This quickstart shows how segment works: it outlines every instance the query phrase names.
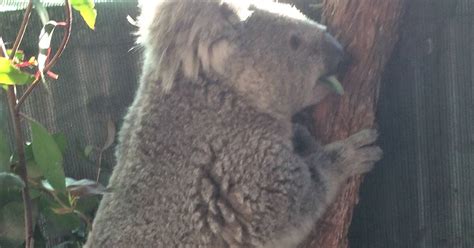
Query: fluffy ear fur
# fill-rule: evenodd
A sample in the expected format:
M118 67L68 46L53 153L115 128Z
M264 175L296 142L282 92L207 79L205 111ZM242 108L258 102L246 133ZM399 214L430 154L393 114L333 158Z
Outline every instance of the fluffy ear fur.
M142 13L139 19L141 28L139 41L145 48L145 61L144 76L151 80L161 81L163 90L167 91L171 88L177 74L193 80L201 73L211 78L223 73L223 66L225 59L229 57L233 49L228 41L237 34L237 30L240 23L240 19L232 8L226 4L216 0L201 1L197 0L179 1L159 1L155 2L146 0L140 2L142 9Z

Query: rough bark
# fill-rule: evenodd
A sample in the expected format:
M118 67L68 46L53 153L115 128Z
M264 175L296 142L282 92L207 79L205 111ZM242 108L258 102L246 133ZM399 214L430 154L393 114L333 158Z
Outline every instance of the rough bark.
M352 57L352 61L343 77L342 83L346 93L343 97L332 96L317 106L313 114L314 118L313 132L317 138L325 143L346 138L350 135L364 128L375 127L375 114L379 85L384 66L392 52L395 44L398 39L398 29L405 0L323 0L323 17L331 32L341 42ZM313 234L303 247L308 248L336 248L348 246L347 235L352 217L353 209L357 203L359 187L362 181L362 177L357 177L349 180L338 198L325 215L317 224Z

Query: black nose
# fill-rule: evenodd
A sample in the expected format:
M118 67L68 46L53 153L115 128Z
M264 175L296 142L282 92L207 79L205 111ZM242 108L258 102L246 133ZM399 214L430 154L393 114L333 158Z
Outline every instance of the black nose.
M329 33L325 33L323 40L322 47L325 58L325 62L327 70L326 75L332 75L337 73L341 65L348 61L348 57L345 52L341 44L331 35Z

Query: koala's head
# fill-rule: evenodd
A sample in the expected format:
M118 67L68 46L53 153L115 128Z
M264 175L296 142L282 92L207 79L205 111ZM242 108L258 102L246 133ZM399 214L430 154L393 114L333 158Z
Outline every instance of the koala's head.
M280 117L289 118L295 113L305 107L317 103L330 92L330 88L319 79L334 74L344 55L342 47L332 36L327 33L325 27L306 18L301 12L287 4L275 3L268 0L179 0L159 1L151 6L149 1L142 0L141 41L144 45L146 57L144 73L160 82L165 91L170 89L174 80L179 74L192 80L202 76L231 85L240 94L261 110Z

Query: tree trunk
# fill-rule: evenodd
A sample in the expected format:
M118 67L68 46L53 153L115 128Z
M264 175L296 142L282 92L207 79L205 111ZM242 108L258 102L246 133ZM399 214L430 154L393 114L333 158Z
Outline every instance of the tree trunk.
M330 32L346 47L346 51L351 55L352 61L343 78L342 83L346 92L343 97L331 96L316 107L313 115L315 120L313 132L318 139L325 143L346 138L361 129L374 127L375 113L380 79L384 68L398 38L398 28L405 0L323 0L323 16ZM362 177L357 177L349 180L347 184L341 191L340 195L316 226L310 238L302 247L309 248L336 248L348 246L347 236L352 216L353 208L357 204L359 187L362 181Z

